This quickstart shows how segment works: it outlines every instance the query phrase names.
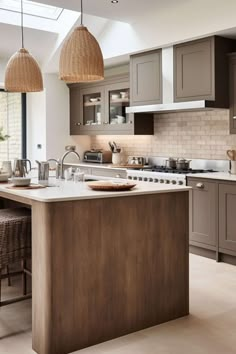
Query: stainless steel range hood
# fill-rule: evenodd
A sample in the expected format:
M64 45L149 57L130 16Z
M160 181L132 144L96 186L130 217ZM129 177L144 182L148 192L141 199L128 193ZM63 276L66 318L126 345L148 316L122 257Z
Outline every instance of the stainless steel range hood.
M197 101L179 102L178 103L174 102L173 91L174 93L173 78L174 78L173 71L173 45L172 47L164 48L162 51L162 74L163 80L162 84L163 92L163 102L162 104L138 106L132 106L126 108L126 113L163 113L181 111L188 111L199 110L214 109L214 101L209 101L201 100Z

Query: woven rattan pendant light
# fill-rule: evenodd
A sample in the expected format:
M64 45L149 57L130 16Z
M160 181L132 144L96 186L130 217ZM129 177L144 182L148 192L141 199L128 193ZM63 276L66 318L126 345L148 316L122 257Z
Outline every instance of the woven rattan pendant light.
M7 65L5 75L5 90L11 92L38 92L43 90L43 83L42 74L39 66L37 62L33 57L24 47L24 38L23 15L23 0L21 0L21 30L22 44L22 48L11 57Z
M60 61L59 75L60 79L68 83L86 82L104 80L104 65L102 53L99 44L95 38L88 30L83 24L83 4L82 0L81 1L81 25L75 29L71 35L64 44L61 52Z

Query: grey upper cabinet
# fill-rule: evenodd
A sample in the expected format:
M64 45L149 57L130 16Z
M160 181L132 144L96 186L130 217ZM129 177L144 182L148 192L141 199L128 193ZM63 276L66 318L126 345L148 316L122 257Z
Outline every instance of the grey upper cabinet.
M174 46L174 98L175 102L191 101L196 100L205 100L214 101L217 107L228 108L229 104L228 64L227 54L233 51L235 45L234 41L222 37L214 36L185 43Z
M181 100L204 99L214 100L215 97L214 92L214 42L213 38L209 38L202 40L178 45L174 47L175 69L175 80L176 84L175 89L175 101Z
M126 109L129 105L130 99L130 83L128 79L128 75L119 75L119 76L108 78L100 83L74 84L69 85L70 93L70 134L73 135L152 135L154 132L153 115L143 113L138 115L132 114L126 114Z
M203 246L212 246L211 249L215 249L218 231L217 229L218 209L218 190L217 183L213 182L209 182L205 180L195 179L188 178L188 185L192 187L192 191L190 195L190 245L192 241L198 243L200 247Z
M236 134L236 53L235 53L230 56L229 76L230 92L230 133L232 134Z
M162 50L155 50L157 51L146 52L148 53L139 54L131 56L130 61L130 83L131 101L131 105L135 106L136 105L155 104L162 103Z
M225 251L226 254L228 250L236 252L236 220L235 216L236 206L236 183L234 184L220 184L219 187L219 243L220 251Z

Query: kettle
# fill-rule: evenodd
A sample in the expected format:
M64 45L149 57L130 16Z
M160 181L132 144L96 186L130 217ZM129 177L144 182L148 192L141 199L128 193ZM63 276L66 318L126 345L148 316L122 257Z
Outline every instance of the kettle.
M14 161L13 176L16 177L25 177L31 170L31 161L27 159L15 159ZM27 161L29 164L29 170L27 170Z
M41 181L48 181L49 177L49 163L48 161L44 161L40 162L37 160L35 160L38 165L38 180Z

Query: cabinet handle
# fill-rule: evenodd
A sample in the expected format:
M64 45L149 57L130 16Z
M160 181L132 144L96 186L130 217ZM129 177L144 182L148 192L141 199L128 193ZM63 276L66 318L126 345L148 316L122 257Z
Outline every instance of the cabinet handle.
M79 122L75 123L75 126L80 126L81 124L82 123Z
M130 124L133 124L133 121L129 121Z
M202 183L197 183L196 186L197 188L202 189L204 188L204 184Z
M117 173L116 178L121 178L121 176L122 175L118 174Z
M234 121L236 118L236 116L233 116Z
M103 122L103 124L109 124L109 122Z

